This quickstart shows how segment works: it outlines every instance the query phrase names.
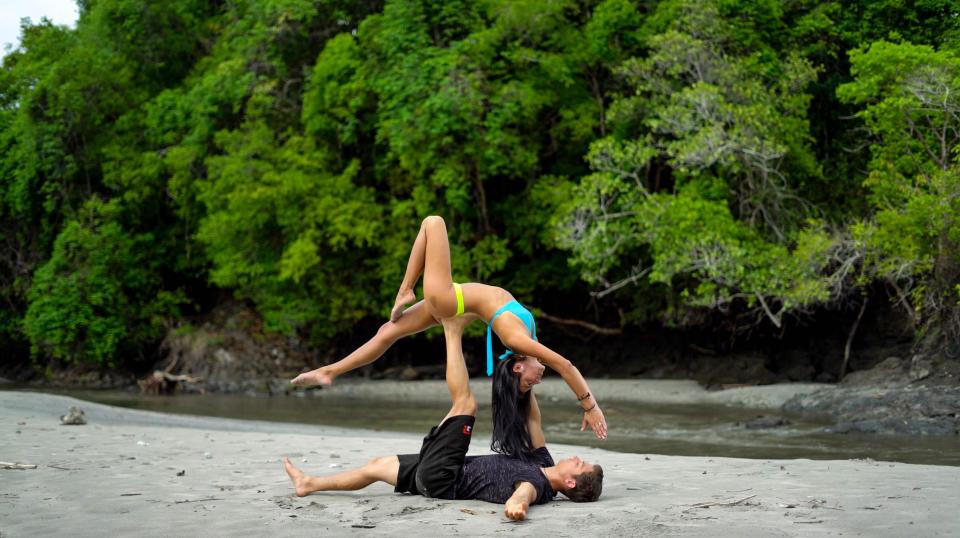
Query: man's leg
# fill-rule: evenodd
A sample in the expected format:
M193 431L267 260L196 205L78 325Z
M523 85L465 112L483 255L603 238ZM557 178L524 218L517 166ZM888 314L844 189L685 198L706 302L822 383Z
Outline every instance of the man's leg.
M357 469L345 471L328 477L320 477L308 476L294 466L286 456L283 461L285 469L295 488L297 496L302 497L318 491L352 491L362 489L377 481L381 481L392 485L396 485L399 466L399 460L397 456L386 456L372 459L365 465Z
M444 327L447 352L446 375L447 385L452 401L450 410L440 425L434 427L424 440L419 456L419 462L414 475L414 482L417 492L428 497L452 499L455 495L455 487L456 479L459 475L469 448L477 407L475 398L470 388L468 376L462 352L461 340L464 327L472 321L467 315L455 318L441 320Z
M310 477L292 465L288 458L284 458L284 467L294 486L297 495L302 497L318 491L350 491L362 489L375 482L380 481L396 486L401 463L396 455L373 459L361 468L342 472L328 477ZM462 336L464 328L477 318L474 314L443 320L447 354L446 379L452 402L451 408L441 425L447 418L455 416L475 416L477 409L476 401L469 384L469 379L462 351ZM466 447L457 455L461 461L466 452ZM469 433L464 432L467 436L466 446L469 447Z

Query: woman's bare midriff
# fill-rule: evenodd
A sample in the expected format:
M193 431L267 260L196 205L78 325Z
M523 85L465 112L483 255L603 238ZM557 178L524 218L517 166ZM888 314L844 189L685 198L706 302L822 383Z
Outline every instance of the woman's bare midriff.
M484 322L488 322L500 307L509 302L516 299L505 289L480 283L464 283L462 286L465 310L479 315Z

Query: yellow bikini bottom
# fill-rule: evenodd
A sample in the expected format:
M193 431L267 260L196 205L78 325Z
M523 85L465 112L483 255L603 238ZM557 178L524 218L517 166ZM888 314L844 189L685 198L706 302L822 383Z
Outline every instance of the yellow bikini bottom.
M453 283L454 288L457 302L457 308L455 316L459 316L465 313L463 293L461 285L457 283Z

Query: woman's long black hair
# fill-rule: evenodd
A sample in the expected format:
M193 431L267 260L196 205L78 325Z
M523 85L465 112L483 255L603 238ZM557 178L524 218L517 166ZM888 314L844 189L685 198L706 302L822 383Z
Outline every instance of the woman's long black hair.
M517 458L525 461L531 459L533 450L527 423L530 410L530 391L522 393L519 389L519 376L511 370L518 360L525 360L523 356L511 355L498 363L493 376L491 405L493 422L491 448L495 452Z

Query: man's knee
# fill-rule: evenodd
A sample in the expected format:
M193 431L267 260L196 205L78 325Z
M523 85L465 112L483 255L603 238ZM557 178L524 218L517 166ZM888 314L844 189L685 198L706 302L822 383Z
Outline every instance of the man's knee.
M363 468L365 474L371 478L388 482L392 472L395 483L396 470L392 467L398 467L398 460L396 456L385 456L381 457L375 457L369 460Z
M382 457L375 457L369 460L366 466L372 469L376 469L382 467L386 465L389 459L386 455Z

